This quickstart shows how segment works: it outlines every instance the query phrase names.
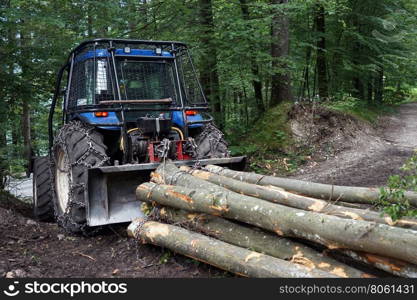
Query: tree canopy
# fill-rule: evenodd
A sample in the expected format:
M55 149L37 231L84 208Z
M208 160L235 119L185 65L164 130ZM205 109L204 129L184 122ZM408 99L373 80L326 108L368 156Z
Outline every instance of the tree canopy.
M242 134L271 107L285 101L320 99L327 101L358 101L374 105L401 100L416 85L417 71L417 30L415 26L417 3L411 0L233 0L121 0L113 1L71 0L1 0L0 5L0 108L0 149L2 174L24 170L30 157L47 152L47 115L52 96L57 71L64 62L70 50L83 40L100 37L176 40L188 43L192 50L201 81L217 123L229 134Z

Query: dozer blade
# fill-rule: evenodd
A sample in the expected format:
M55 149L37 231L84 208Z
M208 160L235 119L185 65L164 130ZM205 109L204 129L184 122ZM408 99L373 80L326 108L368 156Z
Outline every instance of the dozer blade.
M97 226L118 223L129 222L144 215L140 209L141 202L136 199L135 191L138 185L142 183L150 180L150 173L158 167L160 163L147 163L143 164L131 164L116 166L110 166L88 169L88 179L86 192L88 201L87 212L87 222L89 226ZM242 156L240 157L225 158L203 159L199 160L199 164L203 166L211 164L225 166L235 170L243 170L246 162L246 158ZM192 166L196 164L196 160L182 160L172 162L178 166Z

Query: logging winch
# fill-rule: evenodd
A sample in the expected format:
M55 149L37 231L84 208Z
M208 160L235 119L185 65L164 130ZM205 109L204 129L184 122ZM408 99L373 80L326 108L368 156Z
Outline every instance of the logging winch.
M66 62L58 74L49 116L49 155L34 159L34 191L33 204L35 216L42 220L54 217L62 227L72 232L81 232L96 226L130 221L141 216L140 203L135 197L135 187L149 179L150 172L156 169L162 161L169 159L177 165L205 165L210 164L225 165L233 169L243 169L245 162L245 157L231 157L222 132L213 124L213 118L208 114L209 107L201 86L187 46L181 42L110 39L97 39L84 42L71 51Z

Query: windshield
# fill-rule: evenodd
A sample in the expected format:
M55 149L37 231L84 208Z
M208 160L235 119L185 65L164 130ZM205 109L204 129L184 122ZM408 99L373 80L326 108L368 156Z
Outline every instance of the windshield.
M124 60L118 61L117 66L118 77L121 95L121 98L125 100L154 100L171 98L173 101L178 103L177 91L175 82L174 68L172 63L164 61L139 61L126 59Z
M205 105L206 101L198 81L198 75L194 69L188 52L184 49L178 52L175 59L178 70L175 70L174 60L170 58L158 57L141 58L135 57L115 57L118 85L120 89L120 100L116 83L113 65L107 50L103 49L94 52L89 50L78 55L74 61L69 93L68 106L73 107L95 104L105 101L130 100L151 100L172 99L171 105L180 107L182 99L185 106L198 106ZM181 89L177 86L180 81Z

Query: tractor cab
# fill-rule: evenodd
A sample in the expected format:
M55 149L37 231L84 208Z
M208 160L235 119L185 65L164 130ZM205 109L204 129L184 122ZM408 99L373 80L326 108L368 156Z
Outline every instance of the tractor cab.
M245 162L245 157L230 157L224 135L214 124L208 112L209 108L186 44L178 42L107 39L96 39L82 43L71 52L65 64L59 72L49 116L49 155L35 160L34 183L34 215L43 220L53 214L61 226L72 232L88 231L91 227L130 221L142 214L139 208L140 202L135 196L136 187L149 179L149 173L169 158L176 165L201 166L209 164L226 165L234 169L243 169ZM61 124L56 120L58 99L61 95L63 99Z
M173 119L173 124L185 131L185 118L190 121L201 121L203 116L194 109L206 108L207 104L193 68L191 59L186 48L181 44L160 45L156 45L150 49L136 49L146 45L126 45L122 48L110 48L104 44L98 43L92 47L81 49L74 55L69 93L68 94L68 108L77 110L93 105L105 106L105 108L120 107L125 107L124 117L120 112L112 111L81 112L73 114L69 118L80 118L89 123L96 124L105 123L109 130L115 130L119 129L117 125L124 120L133 126L139 115L169 118ZM189 109L184 116L181 109L186 106L195 110ZM203 124L192 124L191 127L199 127ZM134 104L140 104L139 108ZM107 126L111 124L117 126Z
M64 102L65 122L76 120L95 126L100 130L113 131L113 133L106 133L108 143L112 144L113 156L119 156L117 160L124 163L158 161L156 153L132 153L132 140L137 140L139 127L137 123L146 124L146 135L141 134L140 139L152 135L156 142L165 138L186 141L190 135L194 135L206 124L211 122L212 118L205 112L208 108L206 99L197 78L194 66L187 48L183 43L173 42L156 42L113 40L96 40L82 44L73 51L68 61L69 71L66 97ZM176 149L193 147L185 142L177 142ZM190 153L176 152L176 158L181 157L190 158ZM116 146L122 142L126 144Z

